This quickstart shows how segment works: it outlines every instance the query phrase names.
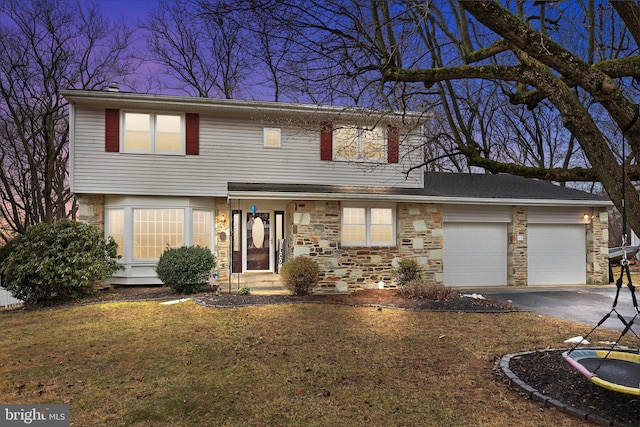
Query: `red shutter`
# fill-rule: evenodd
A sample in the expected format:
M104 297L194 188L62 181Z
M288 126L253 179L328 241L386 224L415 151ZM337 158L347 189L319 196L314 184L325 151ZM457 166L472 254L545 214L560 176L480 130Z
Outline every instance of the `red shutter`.
M332 124L329 122L322 122L321 125L320 150L320 160L330 161L332 160L333 150L333 133Z
M199 155L199 115L195 114L187 113L185 116L185 131L186 153L188 155Z
M118 109L105 109L105 152L119 152L119 145L120 127L119 125L120 113Z
M397 126L388 125L387 128L387 163L399 163L399 130Z

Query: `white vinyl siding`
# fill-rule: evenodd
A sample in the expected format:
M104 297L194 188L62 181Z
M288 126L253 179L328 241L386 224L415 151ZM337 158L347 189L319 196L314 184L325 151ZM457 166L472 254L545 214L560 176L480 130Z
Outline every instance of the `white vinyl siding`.
M318 122L303 128L297 124L282 128L282 149L264 150L263 125L253 121L227 118L216 119L200 114L200 154L196 156L139 155L123 153L106 153L104 147L104 109L89 110L82 107L75 107L74 150L71 167L72 188L75 193L146 195L227 196L227 182L269 182L302 184L361 185L419 188L423 181L422 171L416 170L406 180L403 171L408 170L407 163L381 164L377 168L365 167L348 162L324 162L320 160L320 135ZM411 156L401 155L403 162ZM420 143L417 136L415 142Z

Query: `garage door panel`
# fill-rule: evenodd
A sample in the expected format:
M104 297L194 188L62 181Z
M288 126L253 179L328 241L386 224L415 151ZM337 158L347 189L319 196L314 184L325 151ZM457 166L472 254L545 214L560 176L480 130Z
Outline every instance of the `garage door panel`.
M444 281L447 286L501 286L506 285L506 263L507 233L506 223L444 223L443 255L444 263Z
M586 283L586 239L585 226L581 224L530 224L528 228L528 273L530 285L551 285L582 284Z

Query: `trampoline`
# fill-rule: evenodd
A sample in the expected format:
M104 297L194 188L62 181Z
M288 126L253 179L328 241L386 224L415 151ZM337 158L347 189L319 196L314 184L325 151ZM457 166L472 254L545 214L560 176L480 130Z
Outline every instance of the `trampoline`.
M615 351L592 349L579 349L581 350L567 351L563 353L563 358L574 368L596 385L618 392L640 396L640 354Z

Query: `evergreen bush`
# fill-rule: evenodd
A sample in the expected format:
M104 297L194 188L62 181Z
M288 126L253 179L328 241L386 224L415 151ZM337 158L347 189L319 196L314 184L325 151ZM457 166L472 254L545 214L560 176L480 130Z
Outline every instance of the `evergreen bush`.
M8 254L0 266L0 273L3 279L3 286L28 305L47 305L80 297L92 293L94 281L106 279L121 267L115 259L117 255L117 245L113 239L106 240L102 231L85 223L64 220L51 224L41 223L29 227L24 235L13 242L8 250Z
M286 288L295 295L308 295L313 288L318 283L319 279L320 269L316 261L307 256L298 256L287 261L283 264L280 272L281 280Z
M394 270L394 278L399 286L403 286L409 282L415 280L419 279L421 274L420 267L416 259L412 258L403 258L398 261L398 266Z
M216 259L209 249L198 246L185 246L177 248L167 248L160 257L156 269L157 274L164 285L170 287L174 292L187 294L197 292L207 283L211 271L216 265Z

